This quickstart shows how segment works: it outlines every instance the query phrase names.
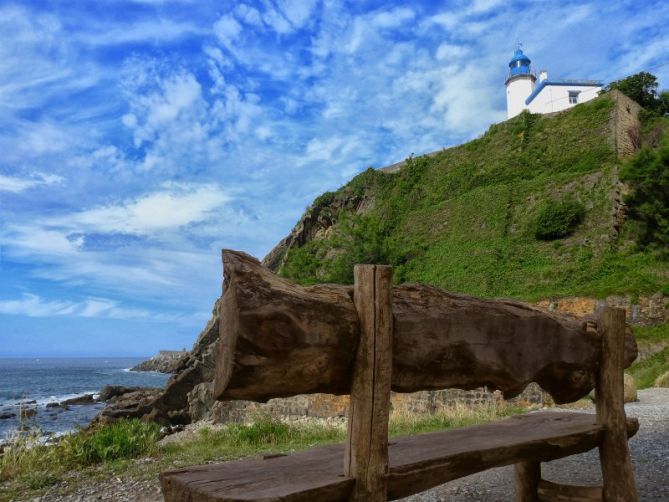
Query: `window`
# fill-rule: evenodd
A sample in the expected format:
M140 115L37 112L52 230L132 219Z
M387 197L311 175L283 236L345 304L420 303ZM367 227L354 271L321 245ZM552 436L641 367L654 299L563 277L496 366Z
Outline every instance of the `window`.
M577 104L578 102L578 97L580 93L580 91L568 91L569 95L569 104Z

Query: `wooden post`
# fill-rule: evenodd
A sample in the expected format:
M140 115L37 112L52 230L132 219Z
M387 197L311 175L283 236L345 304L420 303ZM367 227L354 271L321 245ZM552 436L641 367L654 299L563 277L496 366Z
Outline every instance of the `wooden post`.
M625 325L625 310L605 306L600 312L598 318L598 331L601 336L602 353L598 380L596 390L596 408L598 421L606 427L602 442L599 448L603 480L603 501L608 502L634 502L639 501L629 452L624 405L624 377L623 372Z
M541 469L539 461L528 461L526 462L516 463L514 467L515 476L515 498L516 502L539 502L538 488L541 480Z
M354 301L360 323L360 340L357 352L351 389L351 397L348 420L348 434L345 451L344 474L356 480L351 501L387 502L388 446L388 429L392 360L392 344L393 320L391 307L392 293L392 270L390 266L357 265L354 270Z

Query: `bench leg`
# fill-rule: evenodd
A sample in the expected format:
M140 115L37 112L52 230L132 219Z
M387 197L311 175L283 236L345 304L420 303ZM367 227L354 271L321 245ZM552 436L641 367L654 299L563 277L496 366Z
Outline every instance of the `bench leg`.
M516 502L539 502L538 488L541 480L541 471L540 462L536 461L528 461L515 464L515 498Z
M635 502L639 501L629 450L624 407L624 379L623 370L624 366L625 310L605 307L599 313L598 326L602 341L602 354L596 392L596 408L598 421L605 426L602 443L599 448L603 479L603 497L606 502Z

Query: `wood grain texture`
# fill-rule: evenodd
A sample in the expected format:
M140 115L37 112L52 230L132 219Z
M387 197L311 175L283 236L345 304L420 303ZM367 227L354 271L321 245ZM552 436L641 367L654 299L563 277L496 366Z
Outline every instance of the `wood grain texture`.
M388 471L388 424L390 408L390 389L391 385L393 321L391 307L392 267L371 265L357 265L354 270L354 302L360 324L360 338L355 362L348 419L348 433L345 445L344 476L356 479L350 501L385 502L387 498L386 476Z
M541 464L537 461L518 462L514 466L515 498L516 502L539 502L539 494L538 489L541 478Z
M623 373L624 361L625 310L608 307L603 307L599 314L599 324L602 341L602 356L596 394L596 407L598 420L606 428L600 447L600 458L603 480L603 497L606 502L638 502L638 497L625 429L626 419L624 408L624 377Z
M482 386L501 390L507 398L517 395L533 380L551 394L557 403L571 402L587 394L595 384L601 352L601 342L595 321L587 322L571 316L544 312L519 302L485 300L449 293L429 286L405 285L393 288L392 310L394 319L392 389L399 392L448 388L470 389ZM221 322L214 395L219 399L241 399L262 401L272 398L311 393L349 394L359 336L360 326L352 298L352 287L331 285L301 287L277 276L247 254L224 250L224 293L220 306ZM626 336L625 366L637 357L636 345L630 331Z
M538 488L540 502L603 502L602 487L570 485L559 484L544 480L541 480Z
M539 412L477 426L391 439L389 450L388 499L393 500L423 491L451 480L494 467L529 461L548 461L593 449L600 443L604 429L591 414L564 412ZM342 459L345 448L343 444L316 448L285 456L263 459L250 459L192 467L162 473L160 479L165 500L169 502L230 502L253 501L278 502L347 501L352 493L354 480L343 475ZM638 429L638 421L629 418L626 430L631 437Z

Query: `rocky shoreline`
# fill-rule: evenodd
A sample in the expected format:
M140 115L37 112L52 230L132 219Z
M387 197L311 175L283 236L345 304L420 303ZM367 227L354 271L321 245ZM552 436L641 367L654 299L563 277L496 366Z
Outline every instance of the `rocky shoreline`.
M0 421L16 420L16 433L34 433L46 437L53 436L54 432L44 432L37 421L39 420L52 422L63 419L68 413L73 413L79 416L86 415L91 418L93 413L97 412L92 419L82 420L80 426L88 427L106 420L100 418L103 412L109 407L127 408L146 398L153 399L163 392L162 388L140 387L129 387L118 385L107 385L98 393L86 393L59 401L52 401L39 403L35 400L25 400L10 404L6 404L0 407ZM82 414L84 408L89 410Z

